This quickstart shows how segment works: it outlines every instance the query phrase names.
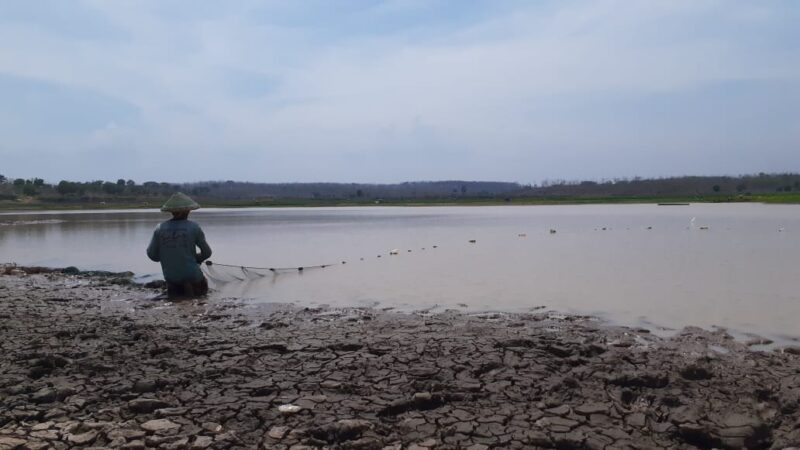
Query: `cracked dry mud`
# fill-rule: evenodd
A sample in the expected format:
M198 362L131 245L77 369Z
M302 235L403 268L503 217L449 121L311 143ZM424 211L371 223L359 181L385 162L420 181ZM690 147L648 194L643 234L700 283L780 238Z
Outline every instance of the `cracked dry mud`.
M395 314L370 310L271 310L228 300L169 304L149 299L153 292L140 287L113 284L101 278L25 273L0 277L0 449L124 448L203 449L241 448L300 449L324 448L337 449L640 448L789 448L800 445L800 352L796 347L757 353L724 333L688 328L669 340L658 338L642 330L604 326L592 318L533 315Z

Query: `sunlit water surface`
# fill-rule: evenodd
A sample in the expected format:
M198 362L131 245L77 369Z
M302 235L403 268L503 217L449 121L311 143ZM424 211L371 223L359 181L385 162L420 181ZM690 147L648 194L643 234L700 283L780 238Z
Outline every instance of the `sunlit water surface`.
M774 337L800 337L800 207L752 204L698 204L686 206L626 205L560 206L307 208L303 209L202 209L191 215L205 231L214 252L213 262L264 267L294 267L334 263L329 268L291 272L216 285L215 296L246 298L266 302L294 302L301 305L368 306L406 310L437 309L524 311L543 306L556 311L596 315L620 323L680 328L686 325L717 326ZM142 279L160 276L160 267L146 258L144 251L155 225L166 216L150 211L0 213L0 260L27 265L65 266L116 271L132 270Z

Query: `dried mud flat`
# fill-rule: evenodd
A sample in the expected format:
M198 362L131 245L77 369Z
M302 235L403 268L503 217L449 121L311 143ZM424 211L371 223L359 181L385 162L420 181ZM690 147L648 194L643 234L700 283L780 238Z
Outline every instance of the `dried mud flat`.
M800 445L800 350L792 347L757 353L724 333L687 328L671 339L656 338L643 330L605 327L591 318L533 315L394 314L369 310L266 310L234 301L170 304L150 299L155 291L110 283L107 279L54 274L0 275L0 449L126 448L203 449L207 448L334 449L637 448L789 448Z

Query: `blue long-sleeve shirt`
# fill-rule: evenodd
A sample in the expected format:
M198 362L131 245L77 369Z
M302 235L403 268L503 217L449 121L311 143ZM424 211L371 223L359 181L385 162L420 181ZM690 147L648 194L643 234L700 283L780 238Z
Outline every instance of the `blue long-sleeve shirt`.
M179 283L200 281L203 277L199 264L210 257L212 252L205 239L204 233L198 224L186 219L173 219L161 223L155 230L147 250L148 257L153 261L160 262L165 280L172 283ZM200 254L196 253L196 248L200 248Z

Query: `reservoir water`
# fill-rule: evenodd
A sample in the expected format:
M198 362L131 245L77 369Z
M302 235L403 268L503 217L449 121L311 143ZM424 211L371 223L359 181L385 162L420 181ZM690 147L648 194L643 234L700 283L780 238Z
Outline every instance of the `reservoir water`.
M678 329L684 326L719 327L791 340L800 337L800 207L788 205L736 204L694 204L686 206L628 205L458 207L387 207L272 209L200 209L190 217L201 224L214 251L213 262L262 267L295 267L334 263L326 269L285 272L251 280L215 284L214 297L242 297L255 302L293 302L300 305L361 306L413 310L527 311L542 307L561 312L596 315L618 323ZM135 272L140 279L158 278L161 269L143 253L155 226L168 216L152 211L0 212L0 261L20 264Z

